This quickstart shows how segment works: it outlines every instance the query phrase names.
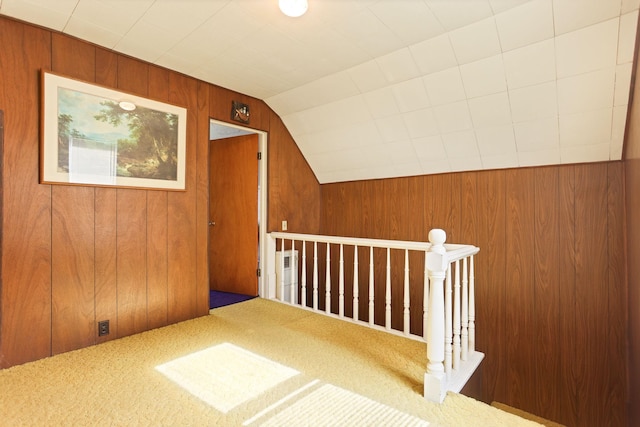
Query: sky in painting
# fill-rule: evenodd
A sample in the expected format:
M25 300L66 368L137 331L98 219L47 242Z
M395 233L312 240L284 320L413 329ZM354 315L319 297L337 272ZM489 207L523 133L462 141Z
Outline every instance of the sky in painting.
M117 127L109 123L101 121L95 119L95 115L99 114L103 107L100 103L108 99L64 88L58 88L58 114L69 114L73 119L70 129L75 129L89 138L104 142L109 141L115 142L119 139L128 138L129 134L126 120Z

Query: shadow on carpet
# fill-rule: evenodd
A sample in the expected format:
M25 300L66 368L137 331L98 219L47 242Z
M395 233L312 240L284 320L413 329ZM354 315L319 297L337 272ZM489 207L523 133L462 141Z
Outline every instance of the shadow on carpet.
M209 306L211 310L212 309L221 307L237 303L255 298L254 296L245 295L241 294L210 290L210 302Z

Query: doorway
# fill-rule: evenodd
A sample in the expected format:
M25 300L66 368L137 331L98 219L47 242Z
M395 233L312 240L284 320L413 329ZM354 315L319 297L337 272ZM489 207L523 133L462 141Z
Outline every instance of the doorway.
M210 123L209 182L209 280L211 290L254 296L263 296L264 276L258 273L262 270L261 260L265 259L266 243L266 204L266 150L267 136L264 132L211 119Z

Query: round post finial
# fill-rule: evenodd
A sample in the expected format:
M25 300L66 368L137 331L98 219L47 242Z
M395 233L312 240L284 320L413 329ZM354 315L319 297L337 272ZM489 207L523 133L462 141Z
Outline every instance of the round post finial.
M446 233L444 230L440 229L431 229L428 236L430 242L434 245L441 245L445 243L446 239Z

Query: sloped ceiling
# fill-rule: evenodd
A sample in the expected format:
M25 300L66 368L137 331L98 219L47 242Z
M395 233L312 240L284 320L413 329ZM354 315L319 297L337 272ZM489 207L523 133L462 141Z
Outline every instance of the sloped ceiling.
M0 14L44 26L197 78L265 100L283 120L321 183L458 171L613 160L621 158L637 28L639 0L310 0L307 14L299 18L287 18L278 9L277 0L0 0Z

